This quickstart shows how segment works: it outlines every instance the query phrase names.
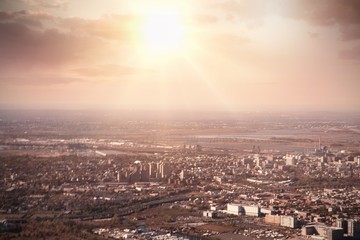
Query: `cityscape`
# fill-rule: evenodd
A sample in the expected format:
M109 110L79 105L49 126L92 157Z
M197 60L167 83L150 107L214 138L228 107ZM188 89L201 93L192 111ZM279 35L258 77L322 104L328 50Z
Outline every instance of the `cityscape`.
M51 238L88 239L178 239L182 238L211 239L305 239L312 236L316 239L358 239L360 235L360 150L359 116L345 117L324 113L322 120L311 120L312 114L275 114L243 113L239 117L208 113L201 117L167 119L108 112L59 112L3 111L0 123L1 139L1 219L1 237L27 239Z
M0 239L33 240L101 240L106 239L159 240L355 240L360 238L360 0L138 0L0 0Z

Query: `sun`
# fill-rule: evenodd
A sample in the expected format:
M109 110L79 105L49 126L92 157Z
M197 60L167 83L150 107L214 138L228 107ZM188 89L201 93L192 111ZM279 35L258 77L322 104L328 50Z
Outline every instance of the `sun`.
M144 25L144 36L146 41L149 45L149 47L155 50L168 50L175 49L179 47L181 43L182 33L181 26L179 23L178 17L169 13L165 14L164 12L160 14L152 14L148 16Z
M161 8L163 9L152 9L148 10L144 17L142 28L142 32L144 44L149 52L159 54L172 53L181 51L183 46L184 36L183 27L180 16L175 10L171 9Z

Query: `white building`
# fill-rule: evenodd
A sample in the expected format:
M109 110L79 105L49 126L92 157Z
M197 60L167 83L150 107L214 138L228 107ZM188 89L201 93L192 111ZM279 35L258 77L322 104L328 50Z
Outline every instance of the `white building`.
M292 228L296 228L297 226L297 220L295 216L291 216L281 215L280 218L280 225L286 227Z
M245 213L246 216L254 216L259 217L260 215L260 208L257 206L243 206Z
M285 159L286 161L286 165L296 165L297 161L297 160L294 155L286 155Z
M216 211L220 210L220 207L215 205L211 205L210 208L211 211Z
M212 218L216 218L217 217L217 213L213 211L204 211L203 214L204 217Z
M304 236L311 236L311 239L315 239L334 240L339 240L343 239L344 235L344 230L341 228L325 226L326 225L307 225L302 228L301 234Z
M236 215L240 215L244 213L244 209L240 204L230 203L228 204L227 205L227 213Z

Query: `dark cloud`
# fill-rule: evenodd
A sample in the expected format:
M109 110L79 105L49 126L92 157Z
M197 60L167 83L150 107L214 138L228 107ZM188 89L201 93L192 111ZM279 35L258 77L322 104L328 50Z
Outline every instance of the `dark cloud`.
M34 12L22 10L22 11L9 12L1 11L0 12L0 22L9 23L18 23L31 27L41 28L42 27L44 22L49 22L49 21L53 22L56 18L54 17L49 14L41 12Z
M232 0L234 1L222 1L224 2L214 4L213 6L226 12L236 14L236 15L250 18L255 17L261 17L265 15L272 14L283 15L289 17L301 18L314 24L321 25L331 25L337 23L342 25L355 24L360 24L360 1L356 0L295 0L291 1L285 0L280 0L264 1L260 0L238 1Z
M0 21L11 21L16 20L16 19L25 15L27 15L27 11L26 10L23 10L19 11L10 12L6 11L0 11Z
M354 24L346 26L345 26L340 29L341 34L342 38L342 40L347 41L353 40L360 39L360 24Z
M32 82L38 85L43 83L50 84L68 83L82 80L83 77L102 76L106 78L141 72L141 70L123 66L113 65L97 65L94 67L75 68L72 66L92 66L100 60L114 54L113 40L122 41L128 41L132 36L128 29L131 29L130 24L135 24L136 19L130 16L115 15L105 16L99 19L65 18L55 17L43 12L22 11L10 12L1 11L0 14L0 72L1 72L0 81L15 84L31 79ZM66 75L55 77L38 75L39 72L52 73L59 71ZM18 73L27 73L28 77L21 77ZM67 76L74 76L76 72L77 78Z
M297 7L298 9L296 17L298 17L314 25L323 26L333 26L338 27L341 34L341 39L345 41L360 39L360 1L356 0L299 0Z
M26 9L26 5L19 0L0 0L0 10L5 11L14 11L20 9Z
M339 52L339 57L343 59L350 60L355 60L360 61L360 45L358 45L354 47L349 49L345 49Z
M355 40L360 39L360 1L356 0L298 0L296 1L292 1L284 2L285 4L288 3L285 11L281 12L284 16L298 18L296 19L301 19L315 26L334 27L338 29L341 35L341 39L345 41Z
M9 13L10 12L0 11L0 21L7 21L13 19L13 14Z
M99 40L81 36L77 36L65 33L62 32L56 29L44 30L44 31L32 29L25 25L20 23L0 23L0 47L1 59L0 61L2 66L16 66L26 67L47 66L45 67L58 66L67 63L71 61L85 58L88 50L90 50L100 44Z
M356 0L302 0L298 6L301 11L300 16L311 22L315 24L321 25L338 24L346 26L350 24L360 24L360 1Z
M68 1L62 0L0 0L0 10L3 11L16 11L24 9L28 10L39 11L43 11L47 12L53 10L62 10L66 9Z

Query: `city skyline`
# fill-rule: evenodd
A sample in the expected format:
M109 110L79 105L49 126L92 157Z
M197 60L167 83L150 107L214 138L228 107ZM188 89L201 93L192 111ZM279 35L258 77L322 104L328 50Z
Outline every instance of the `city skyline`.
M313 1L302 0L292 1L279 0L267 1L122 1L109 0L100 2L94 0L82 1L2 0L0 6L0 104L1 108L108 108L176 110L216 110L232 112L246 110L255 110L360 111L360 80L360 2L351 0Z

